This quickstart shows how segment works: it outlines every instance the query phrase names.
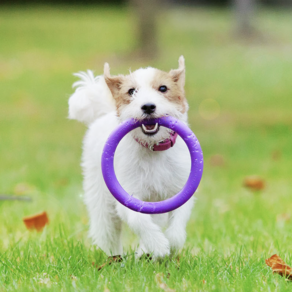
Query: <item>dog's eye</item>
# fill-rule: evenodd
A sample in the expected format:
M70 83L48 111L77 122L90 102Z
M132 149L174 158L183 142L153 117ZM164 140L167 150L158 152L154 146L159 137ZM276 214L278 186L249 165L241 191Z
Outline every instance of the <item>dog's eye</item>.
M136 89L134 88L132 88L128 90L128 93L131 97L133 95Z
M163 85L161 86L160 86L158 90L161 92L163 92L163 93L167 91L168 88L164 85Z

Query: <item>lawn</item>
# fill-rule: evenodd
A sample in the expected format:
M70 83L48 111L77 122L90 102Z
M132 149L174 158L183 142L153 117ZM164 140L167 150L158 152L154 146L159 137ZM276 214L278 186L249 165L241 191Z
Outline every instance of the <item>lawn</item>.
M290 291L292 284L272 272L265 264L265 259L277 252L288 264L292 264L291 244L292 240L292 183L291 179L292 111L292 18L290 11L260 11L257 23L261 36L258 40L239 40L232 37L232 14L228 10L178 9L162 13L159 28L160 57L152 61L143 61L130 54L135 44L133 13L125 8L87 7L50 7L0 8L0 194L28 195L33 202L0 201L0 291L135 291ZM205 167L194 210L187 227L188 237L179 259L167 259L162 263L134 260L135 236L125 227L125 254L124 261L105 266L100 272L97 267L104 263L107 257L93 246L87 237L88 219L82 200L82 178L80 166L81 142L86 129L83 125L67 119L67 101L72 91L71 85L76 79L71 73L91 68L101 75L104 61L109 61L113 73L127 73L129 68L134 69L149 65L166 70L177 67L177 59L182 53L185 57L187 69L186 92L190 104L189 121L201 144L204 153ZM51 223L40 233L27 231L21 218L45 210ZM267 185L262 191L255 192L243 187L243 180L250 175L259 175Z

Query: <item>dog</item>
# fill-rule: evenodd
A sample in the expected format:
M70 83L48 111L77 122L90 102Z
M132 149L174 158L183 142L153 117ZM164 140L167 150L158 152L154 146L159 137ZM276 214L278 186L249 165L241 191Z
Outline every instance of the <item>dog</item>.
M185 64L184 57L180 56L178 68L165 72L151 67L139 69L126 75L111 76L108 62L104 66L104 74L95 77L92 71L82 72L73 74L81 79L73 84L76 89L69 99L69 118L85 123L88 127L83 143L82 167L84 178L83 184L85 205L87 206L90 221L89 234L95 244L108 255L120 255L123 251L121 240L122 222L126 223L139 238L140 242L136 253L137 257L150 253L153 259L160 259L177 253L184 245L186 238L186 224L189 219L194 202L194 197L177 209L169 213L150 215L133 211L120 204L112 195L107 188L103 179L101 168L101 157L104 145L111 132L121 123L130 118L138 120L157 118L169 115L187 124L188 103L185 97ZM160 201L172 197L180 191L186 182L190 173L190 155L186 145L182 139L170 129L157 125L143 125L128 133L122 140L118 146L115 155L115 173L122 187L130 194L143 201Z

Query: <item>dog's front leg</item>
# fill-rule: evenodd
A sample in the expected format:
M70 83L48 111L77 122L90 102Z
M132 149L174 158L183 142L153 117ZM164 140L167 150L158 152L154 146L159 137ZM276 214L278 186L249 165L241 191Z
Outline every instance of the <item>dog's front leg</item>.
M170 245L170 248L172 253L176 253L178 250L182 248L185 242L186 238L186 230L185 232L187 222L189 219L194 202L194 197L193 197L183 205L169 214L169 225L165 233L166 236L169 241Z
M170 248L168 240L163 233L161 229L158 225L154 223L150 215L136 212L129 209L118 203L117 209L118 213L122 220L126 222L133 231L139 236L141 244L139 249L138 256L140 256L144 253L150 253L154 259L161 258L170 254Z

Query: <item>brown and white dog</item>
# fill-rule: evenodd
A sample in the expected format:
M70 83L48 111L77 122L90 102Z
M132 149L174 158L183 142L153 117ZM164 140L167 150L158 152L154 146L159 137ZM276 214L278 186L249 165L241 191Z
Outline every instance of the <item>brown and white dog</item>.
M101 171L101 156L104 145L111 132L122 122L130 118L138 120L161 117L167 115L173 116L187 124L187 117L188 105L184 94L185 72L184 59L182 55L179 59L179 68L166 73L151 67L139 69L127 75L111 76L109 65L105 63L103 75L95 77L91 71L74 74L81 79L74 83L76 90L69 100L69 118L78 120L88 125L88 129L83 142L83 152L82 163L84 178L84 196L90 219L90 236L95 244L109 255L122 254L121 232L123 220L140 239L137 257L149 252L155 258L161 258L182 248L186 238L186 226L194 201L194 197L179 208L167 214L149 215L135 212L125 207L115 200L106 187ZM157 125L153 126L144 125L132 131L123 138L117 149L115 156L115 170L118 180L127 192L144 201L159 201L173 196L181 190L187 180L190 170L190 157L187 147L181 138L177 137L176 141L170 139L173 134L170 129ZM161 147L170 141L172 147Z

